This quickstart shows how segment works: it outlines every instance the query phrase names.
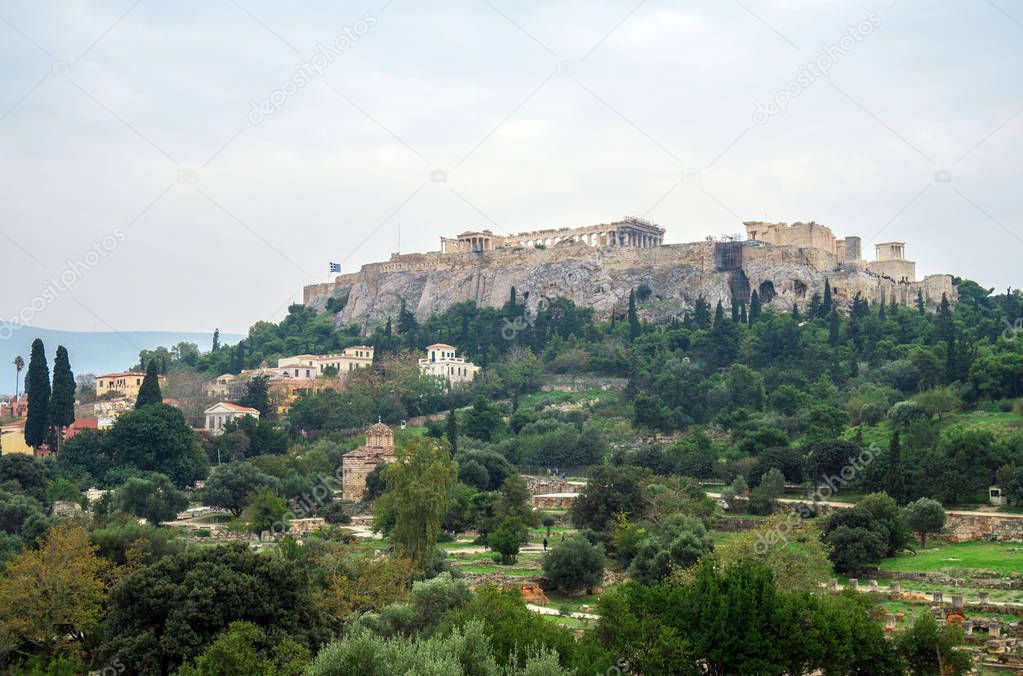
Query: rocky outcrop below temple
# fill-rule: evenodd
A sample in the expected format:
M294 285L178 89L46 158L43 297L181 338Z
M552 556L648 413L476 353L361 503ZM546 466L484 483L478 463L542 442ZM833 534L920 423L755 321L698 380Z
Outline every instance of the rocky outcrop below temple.
M606 319L615 311L624 312L630 291L646 284L653 293L639 305L641 318L663 322L692 309L701 295L713 306L720 300L728 307L733 296L746 303L755 289L765 306L786 312L794 303L805 309L814 294L823 294L825 280L830 280L833 296L840 308L846 308L857 293L874 302L895 297L899 304L914 305L919 290L929 308L936 307L944 293L953 304L958 298L950 275L931 275L918 282L899 281L870 272L860 263L840 265L836 256L820 249L770 245L759 242L703 242L640 248L595 247L567 240L549 248L512 247L479 252L394 254L389 261L364 265L358 272L338 276L333 282L308 286L304 290L304 303L318 309L341 306L338 322L376 324L397 316L403 301L421 320L461 302L472 301L481 306L500 307L509 299L512 287L531 312L544 301L561 296L593 309L597 318Z

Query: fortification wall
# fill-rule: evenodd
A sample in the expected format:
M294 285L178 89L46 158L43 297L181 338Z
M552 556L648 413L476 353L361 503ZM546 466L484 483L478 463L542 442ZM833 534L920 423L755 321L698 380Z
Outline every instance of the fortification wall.
M653 290L653 297L639 307L641 316L652 321L664 321L691 309L700 295L713 305L720 301L729 305L733 294L747 302L751 290L757 290L764 304L783 312L795 304L805 308L815 293L823 295L825 280L830 280L833 295L840 308L847 308L856 294L873 301L895 297L900 304L913 304L920 289L928 305L936 306L944 292L953 303L957 297L948 275L931 276L919 283L898 284L856 266L840 266L836 254L818 249L789 246L741 246L741 261L717 268L714 253L721 244L709 241L644 248L596 248L582 243L565 241L549 248L513 247L481 252L395 254L388 261L364 265L358 272L341 275L332 283L305 286L304 302L321 310L329 297L348 298L338 322L380 323L396 316L403 302L422 320L457 303L472 301L481 306L502 307L514 287L530 312L542 302L561 296L594 309L595 316L603 320L625 307L630 291L644 283Z

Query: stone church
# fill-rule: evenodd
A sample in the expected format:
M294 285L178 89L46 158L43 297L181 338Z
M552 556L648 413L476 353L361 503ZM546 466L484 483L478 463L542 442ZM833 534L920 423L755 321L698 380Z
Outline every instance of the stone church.
M386 425L379 422L367 428L365 444L344 455L342 459L342 492L344 501L357 502L362 500L366 490L366 479L376 466L382 463L395 462L393 431Z

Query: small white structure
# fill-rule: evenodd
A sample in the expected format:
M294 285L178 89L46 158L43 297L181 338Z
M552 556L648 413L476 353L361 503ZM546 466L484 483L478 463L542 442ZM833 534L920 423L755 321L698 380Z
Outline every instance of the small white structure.
M989 500L991 505L996 506L1002 506L1007 504L1007 500L1001 487L997 486L989 486Z
M461 357L457 357L457 348L446 344L438 343L427 347L427 358L418 360L421 373L445 379L449 385L458 384L472 381L481 368Z
M204 429L215 434L222 433L224 425L231 420L235 420L250 416L258 420L260 414L257 409L241 406L227 402L219 402L208 408L204 413L206 423Z

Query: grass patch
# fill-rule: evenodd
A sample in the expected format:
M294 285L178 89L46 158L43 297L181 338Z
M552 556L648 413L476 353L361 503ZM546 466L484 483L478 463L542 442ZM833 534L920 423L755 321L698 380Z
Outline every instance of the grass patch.
M887 559L881 563L880 570L906 572L929 572L963 576L980 571L991 571L1004 575L1023 571L1023 545L1017 543L993 542L965 542L961 543L942 543L918 551L915 556L907 555Z

